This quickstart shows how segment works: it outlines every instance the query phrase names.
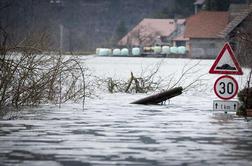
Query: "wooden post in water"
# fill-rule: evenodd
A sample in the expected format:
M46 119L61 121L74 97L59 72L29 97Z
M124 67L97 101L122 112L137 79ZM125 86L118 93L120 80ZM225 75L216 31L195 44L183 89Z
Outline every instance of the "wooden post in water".
M179 95L182 94L183 88L181 87L177 87L163 92L161 92L157 94L146 97L133 102L130 104L140 104L149 105L154 104L152 105L158 104L171 98Z

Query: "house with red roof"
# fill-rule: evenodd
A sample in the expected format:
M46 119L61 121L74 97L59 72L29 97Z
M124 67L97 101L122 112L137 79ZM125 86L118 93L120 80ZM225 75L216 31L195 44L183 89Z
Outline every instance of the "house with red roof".
M173 45L172 40L174 38L178 36L179 35L181 35L181 36L177 38L177 43L180 44L185 44L186 39L181 34L184 30L185 23L185 19L153 19L145 18L123 37L118 43L118 45L123 46L138 46L142 47L143 46L164 45Z
M229 11L209 11L199 10L198 7L201 8L204 4L205 0L197 0L195 3L197 13L193 15L186 19L151 19L145 18L123 37L117 44L121 46L131 47L135 46L142 47L158 45L161 46L185 46L188 51L188 57L193 58L215 58L219 53L225 42L229 41L234 50L235 49L238 50L239 42L235 37L239 35L243 31L251 33L252 31L252 7L251 2L247 3L231 3Z
M223 46L225 42L225 38L219 35L225 28L229 22L229 14L228 12L206 11L201 11L197 13L197 14L190 17L185 21L187 22L184 36L188 38L189 38L189 55L193 58L212 58L216 57L218 53Z
M230 6L230 10L226 12L218 11L201 11L194 15L186 19L186 27L184 37L189 38L189 57L194 58L215 58L219 53L225 42L230 42L234 49L238 48L239 44L237 39L233 38L242 30L247 32L251 32L252 22L252 15L251 17L252 10L252 6L248 4L239 5L231 4Z

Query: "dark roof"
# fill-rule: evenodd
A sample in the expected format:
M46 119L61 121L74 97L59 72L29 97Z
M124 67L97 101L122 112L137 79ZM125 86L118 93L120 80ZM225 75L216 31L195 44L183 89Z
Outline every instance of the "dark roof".
M251 12L252 14L252 6L251 4L248 8L242 11L230 22L229 23L220 33L218 36L222 38L226 37L226 36L236 28Z
M229 19L229 14L228 12L212 11L201 11L198 13L190 17L186 20L186 24L185 37L194 38L220 38L219 33L224 30L224 29L228 23Z

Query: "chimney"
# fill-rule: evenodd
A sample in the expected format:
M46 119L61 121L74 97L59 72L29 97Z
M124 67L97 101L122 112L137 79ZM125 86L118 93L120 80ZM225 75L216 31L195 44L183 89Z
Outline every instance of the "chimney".
M203 6L205 2L205 0L196 0L194 3L194 10L195 14L197 14L199 9L199 8Z
M194 14L196 15L198 11L198 5L196 3L194 6Z

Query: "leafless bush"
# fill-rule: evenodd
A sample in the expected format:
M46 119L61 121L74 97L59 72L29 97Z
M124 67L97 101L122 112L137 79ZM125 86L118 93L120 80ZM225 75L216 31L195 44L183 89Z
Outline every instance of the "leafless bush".
M37 105L43 103L48 103L48 102L60 104L69 100L77 100L81 98L85 99L86 94L85 93L84 74L85 70L78 64L78 60L73 57L65 57L52 55L38 54L15 53L5 55L5 59L3 59L1 55L0 64L1 68L0 77L1 77L0 84L0 109L6 106L10 106L19 107L25 105Z
M163 89L165 90L173 88L178 86L182 86L184 91L187 91L191 89L195 89L196 87L200 87L204 86L204 75L205 77L208 73L199 74L201 69L199 68L198 67L201 62L202 61L198 61L194 63L189 62L183 66L182 70L179 72L174 73L170 74L168 78L165 79L167 83L165 84L164 85ZM198 75L196 78L195 75ZM194 78L193 80L190 78Z
M170 74L168 77L160 76L159 73L160 68L162 64L162 61L158 63L154 66L155 67L143 69L141 73L139 74L134 74L132 71L128 80L122 80L110 78L104 79L100 79L99 83L100 82L105 82L107 86L108 91L111 93L121 92L130 93L144 93L156 91L164 91L173 88L177 86L182 86L185 92L186 91L187 91L194 88L203 86L203 77L208 73L200 74L196 78L192 80L191 77L196 74L200 72L200 69L198 69L198 65L200 64L200 61L197 62L193 64L187 63L189 64L185 64L181 72L179 74L178 72Z
M148 92L157 90L161 82L161 77L158 77L157 74L158 71L161 63L159 64L157 64L154 68L147 70L141 70L143 71L139 74L138 75L140 76L135 75L132 71L130 74L130 76L128 80L122 80L110 78L104 79L99 79L103 81L99 81L107 84L107 88L110 93L122 92L127 93L146 93Z
M7 27L0 26L0 112L7 107L12 107L19 108L22 106L31 106L43 103L55 103L60 104L66 101L83 99L83 109L84 107L85 97L88 95L84 78L86 69L81 66L77 57L72 56L64 57L60 55L57 55L56 50L51 54L47 52L50 47L50 34L44 29L31 30L29 34L26 37L19 40L15 37L17 34Z

